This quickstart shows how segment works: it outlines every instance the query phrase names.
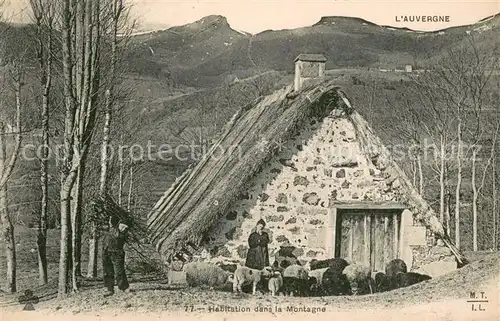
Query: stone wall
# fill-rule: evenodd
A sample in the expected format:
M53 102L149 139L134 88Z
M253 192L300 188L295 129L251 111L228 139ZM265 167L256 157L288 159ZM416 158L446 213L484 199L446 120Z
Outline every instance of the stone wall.
M203 259L214 262L223 261L239 261L243 264L248 248L247 239L259 219L264 219L266 223L266 230L270 235L272 241L269 247L271 264L276 252L282 244L289 243L295 247L294 253L303 263L313 258L321 259L332 257L331 253L327 253L327 243L326 226L328 222L329 205L336 201L393 201L396 196L384 180L384 174L380 171L361 153L352 124L348 119L342 118L326 117L322 123L311 123L304 128L299 136L280 146L281 151L249 182L247 190L234 205L209 231L207 241L204 245ZM427 235L428 244L410 248L406 252L404 260L411 264L425 259L429 247L433 245L432 235ZM409 226L420 224L410 219Z

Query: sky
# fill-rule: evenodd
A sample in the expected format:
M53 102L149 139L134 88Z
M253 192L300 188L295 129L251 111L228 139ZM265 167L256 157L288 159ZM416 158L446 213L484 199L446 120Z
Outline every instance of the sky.
M190 23L208 15L216 14L225 16L232 28L252 33L257 33L264 30L289 29L311 25L319 21L322 16L342 16L359 17L378 24L399 27L406 27L416 30L436 30L458 25L471 24L483 18L500 12L500 0L398 0L195 0L127 0L133 4L133 12L140 24L141 29L162 28ZM403 16L421 16L434 15L449 16L450 22L404 22ZM25 6L26 0L7 0L9 12L17 12ZM17 14L12 20L23 20L24 14Z

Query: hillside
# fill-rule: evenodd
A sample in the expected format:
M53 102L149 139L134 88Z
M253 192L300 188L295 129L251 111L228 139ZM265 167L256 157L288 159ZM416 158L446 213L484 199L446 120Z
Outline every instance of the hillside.
M225 17L218 15L211 15L189 24L156 31L142 33L132 36L130 49L126 53L125 62L127 75L140 79L154 79L180 87L196 87L200 88L215 87L223 84L234 75L241 79L270 70L293 72L292 60L300 53L322 53L328 58L326 69L333 69L350 67L365 68L384 68L389 69L400 68L409 63L415 67L431 63L449 49L460 46L469 34L474 36L479 47L487 47L500 44L500 14L486 18L472 25L449 28L433 32L422 32L379 25L357 18L330 16L322 17L312 26L293 29L269 30L253 35L232 29ZM18 54L34 46L29 26L12 26L6 36L2 31L5 42L5 47L8 52Z
M210 16L190 24L134 37L133 59L149 64L147 68L133 70L138 73L147 73L150 67L160 71L167 67L175 83L198 87L213 86L221 83L226 75L254 69L267 70L293 71L291 62L300 53L322 53L328 58L327 69L350 67L370 67L393 68L410 64L414 65L417 60L427 61L440 55L448 49L458 46L464 41L468 33L475 35L480 47L500 42L500 14L469 26L456 27L434 32L417 32L411 30L380 26L361 19L341 17L323 17L313 26L288 30L265 31L252 36L231 29L225 18L218 16Z

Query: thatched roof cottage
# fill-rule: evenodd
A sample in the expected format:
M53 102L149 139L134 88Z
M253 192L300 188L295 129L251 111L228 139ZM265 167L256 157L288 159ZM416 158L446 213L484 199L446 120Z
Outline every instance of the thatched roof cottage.
M366 121L351 105L347 98L332 81L324 81L316 85L305 86L296 91L293 86L286 87L258 100L255 104L243 108L233 116L205 158L188 170L178 179L155 205L148 218L151 239L166 262L170 262L175 253L201 251L207 254L204 259L212 261L233 261L244 260L248 248L247 240L258 219L264 219L272 239L270 246L271 264L273 255L284 244L294 247L293 253L302 262L315 258L343 257L358 262L369 264L373 270L381 270L390 259L401 258L411 267L416 268L436 260L451 259L465 265L465 259L446 235L433 210L419 194Z

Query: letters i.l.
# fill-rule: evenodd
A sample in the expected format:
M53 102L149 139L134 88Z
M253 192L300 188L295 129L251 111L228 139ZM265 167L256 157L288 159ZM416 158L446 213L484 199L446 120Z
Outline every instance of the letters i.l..
M472 311L486 311L484 310L486 309L482 308L481 303L478 303L476 307L476 303L472 303L472 307L471 305Z

